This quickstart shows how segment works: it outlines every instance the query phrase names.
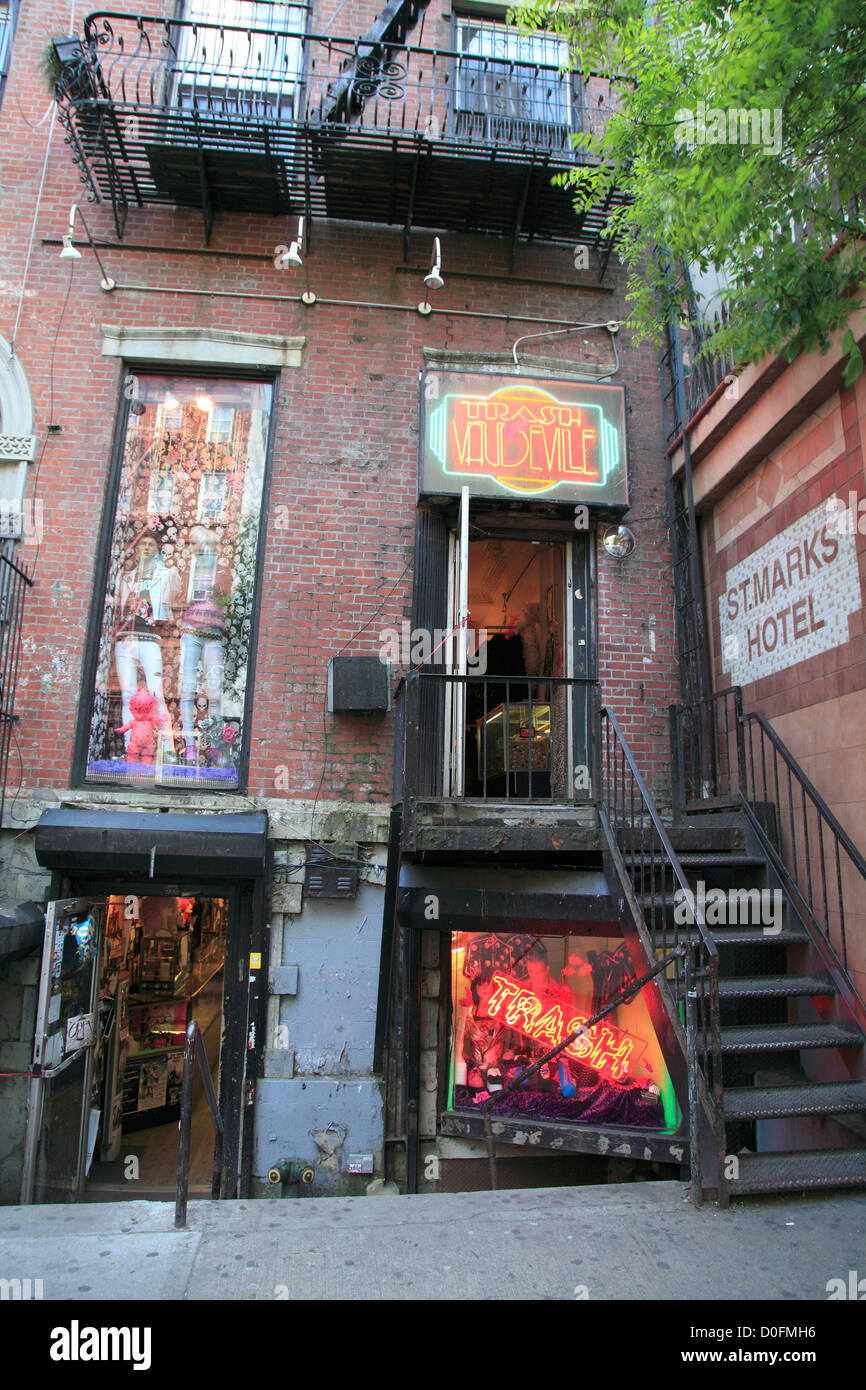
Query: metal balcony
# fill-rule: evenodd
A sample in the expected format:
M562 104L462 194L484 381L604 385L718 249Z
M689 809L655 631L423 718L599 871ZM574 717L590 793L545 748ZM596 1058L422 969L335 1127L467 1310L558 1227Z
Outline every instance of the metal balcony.
M602 245L606 214L617 195L578 217L569 191L551 185L551 178L583 158L570 137L583 129L598 132L610 111L588 101L581 78L544 63L430 48L385 37L344 38L268 28L99 13L86 19L80 56L63 67L57 98L71 148L93 199L109 199L121 237L129 208L155 203L201 208L209 238L214 211L240 211L339 218L403 226L406 241L411 227L499 233L513 238Z

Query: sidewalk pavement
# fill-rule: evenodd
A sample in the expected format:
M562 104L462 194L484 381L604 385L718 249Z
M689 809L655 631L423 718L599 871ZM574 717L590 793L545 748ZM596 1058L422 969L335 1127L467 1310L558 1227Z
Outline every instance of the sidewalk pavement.
M726 1212L692 1208L682 1183L661 1182L438 1195L190 1202L187 1229L175 1231L173 1202L137 1201L0 1208L0 1278L42 1279L45 1300L426 1300L437 1299L638 1300L827 1300L830 1279L850 1280L850 1269L866 1277L866 1193L846 1193L743 1201Z

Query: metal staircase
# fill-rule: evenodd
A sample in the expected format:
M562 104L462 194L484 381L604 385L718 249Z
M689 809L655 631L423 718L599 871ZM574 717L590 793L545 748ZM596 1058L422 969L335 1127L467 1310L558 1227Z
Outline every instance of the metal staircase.
M866 1185L866 1007L847 968L846 912L866 891L866 864L783 743L761 716L743 715L740 692L729 691L677 710L673 721L678 786L688 808L669 832L690 885L704 884L708 933L719 950L719 1000L723 1095L725 1174L730 1195ZM635 854L624 859L659 949L669 940L669 922L676 908L670 878L648 878ZM707 897L720 888L728 906L746 902L742 890L762 894L760 920L714 922ZM695 813L701 802L713 809Z

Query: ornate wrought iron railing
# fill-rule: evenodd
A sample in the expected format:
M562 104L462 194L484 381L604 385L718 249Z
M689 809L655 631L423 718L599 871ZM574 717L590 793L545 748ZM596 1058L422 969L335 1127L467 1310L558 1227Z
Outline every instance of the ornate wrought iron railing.
M719 993L719 953L705 922L702 904L694 895L653 800L611 709L600 709L599 760L599 814L621 878L635 882L635 923L649 961L676 953L664 982L678 1012L688 1065L691 1183L693 1200L699 1204L704 1186L716 1187L720 1207L727 1204L724 1157L725 1139ZM678 892L691 911L677 915L673 909ZM708 1148L702 1116L709 1128L711 1152Z
M482 49L444 50L413 44L305 32L301 23L288 28L221 23L98 12L86 19L81 60L64 68L59 93L71 104L110 103L118 118L126 121L131 142L135 137L134 115L145 111L219 117L235 122L284 121L419 133L432 138L487 146L492 143L560 149L573 158L570 135L581 130L599 133L611 111L605 103L578 102L578 81L554 62L531 61L525 52L511 57L488 55Z

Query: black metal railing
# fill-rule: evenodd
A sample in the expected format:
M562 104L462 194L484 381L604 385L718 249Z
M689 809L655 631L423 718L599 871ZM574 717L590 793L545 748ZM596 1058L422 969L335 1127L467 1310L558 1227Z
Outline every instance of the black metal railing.
M588 744L587 702L596 683L588 679L546 676L455 675L432 671L415 671L401 681L397 693L397 799L409 804L418 799L549 801L565 804L591 799L591 751Z
M462 51L347 36L307 33L298 21L283 28L97 12L85 20L82 61L65 69L61 89L74 103L108 101L134 134L132 115L147 110L217 116L235 121L294 121L319 126L341 124L390 131L413 131L437 140L453 138L469 144L539 145L566 150L572 160L571 134L583 130L598 134L611 115L606 103L578 103L572 74L561 71L559 61L529 61L523 52L510 57L487 54L477 45Z
M696 899L651 796L612 710L601 708L599 725L600 819L622 880L636 882L635 924L649 960L676 955L660 987L668 989L670 1002L679 1013L688 1067L692 1199L699 1204L706 1174L701 1128L701 1112L709 1125L717 1174L706 1183L717 1188L720 1206L727 1204L724 1164L725 1138L719 996L719 953L705 922L702 903ZM690 910L677 914L673 909L679 894Z
M185 1039L180 1110L178 1160L174 1227L186 1227L189 1182L190 1152L194 1077L197 1062L199 1068L206 1101L215 1132L215 1137L211 1196L216 1200L221 1194L223 1144L223 1125L214 1088L201 1030L197 1022L193 1021L188 1026Z
M829 946L857 993L848 973L848 925L853 913L862 914L866 895L866 860L766 717L756 712L744 713L741 687L731 687L689 705L671 707L671 722L675 799L680 807L700 803L703 791L745 806L797 908L804 913Z
M32 587L33 581L28 569L15 561L15 543L11 540L0 541L0 824L5 810L5 804L10 750L14 732L16 691L20 656L22 619L27 590Z
M731 384L735 380L737 365L733 352L729 350L721 351L714 347L714 339L719 332L729 327L731 318L725 305L709 320L698 317L696 310L688 329L684 351L684 361L686 369L686 420L690 421L705 403L723 383Z

